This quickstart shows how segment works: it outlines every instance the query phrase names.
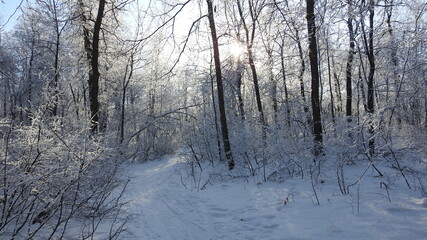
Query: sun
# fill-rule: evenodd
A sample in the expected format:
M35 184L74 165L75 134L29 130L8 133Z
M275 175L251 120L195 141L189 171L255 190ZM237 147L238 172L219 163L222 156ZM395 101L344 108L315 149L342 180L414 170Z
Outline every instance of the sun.
M229 45L231 55L235 58L239 58L243 54L245 50L243 46L239 43L238 42L234 42L230 44L230 47Z

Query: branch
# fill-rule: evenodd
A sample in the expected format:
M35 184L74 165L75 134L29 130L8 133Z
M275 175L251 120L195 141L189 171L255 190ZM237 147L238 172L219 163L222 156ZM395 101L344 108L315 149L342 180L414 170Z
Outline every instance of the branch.
M194 116L190 115L187 113L181 112L181 110L189 109L190 108L199 106L202 104L197 104L189 106L178 108L174 110L167 112L157 116L154 116L152 121L148 122L146 122L147 125L142 127L141 129L136 132L128 139L127 143L128 145L131 140L132 139L138 135L146 129L151 126L156 122L156 120L167 116L173 114L185 114L188 116L195 118Z
M174 70L178 63L187 46L187 44L189 40L194 27L199 21L205 17L207 17L207 15L203 15L193 22L188 33L186 38L184 41L184 45L179 54L177 59L174 63L172 67L171 67L169 71L161 76L159 77L161 78L165 77L165 76L170 74Z
M20 9L22 4L24 0L21 0L21 1L12 14L12 15L9 16L7 20L4 24L0 25L0 29L2 29L9 23L13 16L17 13L18 9Z
M177 16L183 9L191 0L187 0L187 1L183 3L179 3L173 6L172 9L171 9L164 14L167 14L174 10L177 6L181 6L175 14L162 24L156 29L146 37L140 39L134 40L130 40L133 42L143 42L147 40L157 33L160 30L164 27L169 23L174 20Z

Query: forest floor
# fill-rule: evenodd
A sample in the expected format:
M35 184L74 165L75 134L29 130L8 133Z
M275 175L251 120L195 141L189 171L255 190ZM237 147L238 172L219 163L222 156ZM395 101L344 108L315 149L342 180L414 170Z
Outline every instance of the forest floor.
M376 177L377 173L370 168L366 172L367 164L360 166L353 165L346 167L346 178L349 184L361 176L359 183L350 188L351 194L342 195L334 176L334 171L326 172L319 177L316 189L320 204L318 205L313 190L310 176L285 179L280 182L264 182L254 178L236 178L225 181L217 180L206 182L201 178L192 178L187 174L189 166L181 156L171 156L142 164L127 164L123 169L124 176L131 178L125 198L129 203L126 210L133 215L120 239L215 240L220 239L238 240L263 239L267 240L340 239L427 239L427 198L423 198L419 190L409 189L398 171L390 169L386 177ZM387 189L384 185L387 181Z

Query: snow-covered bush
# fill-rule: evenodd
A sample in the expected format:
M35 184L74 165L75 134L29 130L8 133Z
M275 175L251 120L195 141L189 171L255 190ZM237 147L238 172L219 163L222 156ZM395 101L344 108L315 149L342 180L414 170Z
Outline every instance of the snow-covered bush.
M47 117L42 113L38 113L32 120L31 126L15 126L12 121L6 119L1 121L0 136L0 145L2 150L0 154L1 164L0 219L0 235L12 239L87 239L97 233L99 222L119 217L121 204L119 191L123 190L124 186L117 178L118 158L114 153L105 143L106 136L91 136L87 128L78 128L68 131L58 122ZM112 227L110 232L104 238L115 239L122 230L122 223Z

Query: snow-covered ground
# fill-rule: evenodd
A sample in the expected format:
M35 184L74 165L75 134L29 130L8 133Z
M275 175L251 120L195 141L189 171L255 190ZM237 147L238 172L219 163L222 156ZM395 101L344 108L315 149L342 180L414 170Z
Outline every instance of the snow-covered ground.
M238 179L226 181L216 181L207 184L203 190L198 190L190 182L182 158L177 156L140 164L128 164L123 170L123 174L132 179L128 188L126 198L131 203L127 205L127 210L133 215L120 239L126 239L215 240L219 239L242 240L279 239L283 240L310 239L388 239L427 239L427 200L417 191L408 189L396 173L395 186L389 186L390 202L384 185L379 186L384 179L374 177L375 173L369 170L361 181L351 189L352 194L342 195L336 182L327 177L319 182L316 189L319 197L320 205L317 205L311 185L310 177L286 179L281 182L258 182L251 179ZM349 176L356 177L362 175L367 166L353 166ZM389 180L394 176L388 176Z

